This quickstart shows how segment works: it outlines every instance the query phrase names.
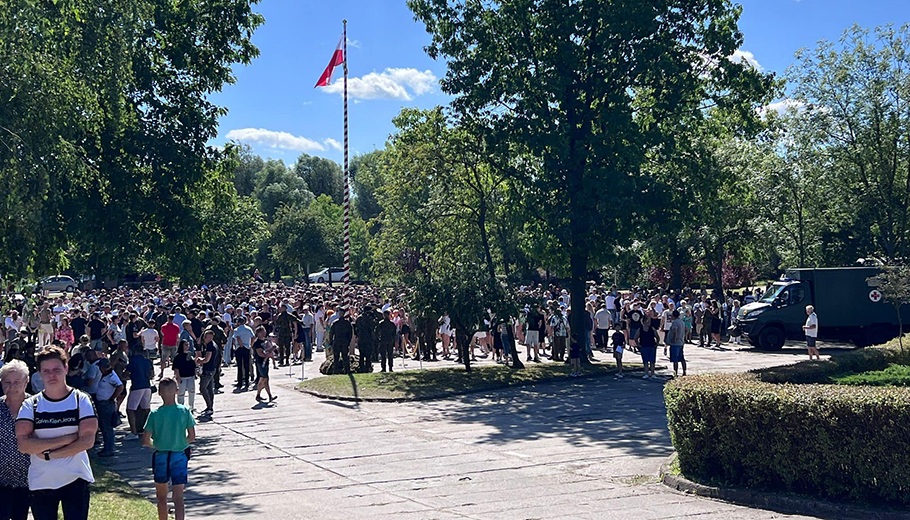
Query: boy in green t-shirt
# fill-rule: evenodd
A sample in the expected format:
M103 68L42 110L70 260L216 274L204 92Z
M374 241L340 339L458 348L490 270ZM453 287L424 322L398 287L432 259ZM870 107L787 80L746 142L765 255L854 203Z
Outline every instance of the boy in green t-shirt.
M187 469L190 451L189 447L195 438L195 422L191 412L187 407L176 403L178 386L174 378L164 378L158 383L159 394L164 402L160 407L150 413L146 422L142 445L155 449L153 456L153 470L157 499L157 505L159 520L168 520L168 481L172 484L175 513L175 520L185 520L185 508L183 498L184 487L187 482Z

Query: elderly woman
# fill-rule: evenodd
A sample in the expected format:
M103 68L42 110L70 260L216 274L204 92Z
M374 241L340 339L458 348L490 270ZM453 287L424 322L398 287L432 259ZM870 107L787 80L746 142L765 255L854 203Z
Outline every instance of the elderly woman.
M0 400L0 461L4 461L0 466L0 520L23 520L27 519L29 502L28 471L30 460L29 456L20 452L15 433L15 423L21 406L26 397L26 387L29 380L29 371L27 365L19 360L12 360L0 369L0 381L5 395Z

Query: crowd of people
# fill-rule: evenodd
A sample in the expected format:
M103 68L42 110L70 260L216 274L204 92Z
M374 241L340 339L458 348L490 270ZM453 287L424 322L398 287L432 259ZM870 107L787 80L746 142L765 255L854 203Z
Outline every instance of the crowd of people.
M324 369L331 373L380 370L392 371L394 357L405 356L426 361L479 356L514 365L522 349L528 362L556 361L571 364L573 377L583 373L583 359L593 359L595 351L610 353L619 369L616 377L621 380L623 355L629 351L639 354L645 367L643 378L655 378L655 362L661 345L676 374L686 375L685 344L719 348L728 329L737 343L734 319L744 294L712 299L705 291L676 293L589 285L582 331L572 331L569 292L554 285L520 286L517 297L529 302L518 316L502 319L488 313L467 336L471 344L461 349L449 315L412 317L403 296L370 286L276 286L255 282L247 284L177 288L122 288L12 300L2 326L2 405L0 409L0 450L6 463L0 469L0 518L23 518L29 503L64 504L65 518L85 518L88 508L88 484L93 481L86 451L94 449L100 458L115 454L114 429L126 418L130 430L124 442L139 440L169 456L163 463L156 454L156 484L173 483L176 503L186 481L186 458L180 456L193 437L195 420L209 420L216 411L215 396L230 384L237 393L255 390L256 401L275 401L278 397L269 383L269 370L311 361L314 351L327 351ZM156 390L173 410L151 411L152 395ZM31 509L35 520L54 517L40 505ZM154 433L169 440L158 443L149 437ZM197 407L197 390L204 403ZM182 432L175 436L161 431Z

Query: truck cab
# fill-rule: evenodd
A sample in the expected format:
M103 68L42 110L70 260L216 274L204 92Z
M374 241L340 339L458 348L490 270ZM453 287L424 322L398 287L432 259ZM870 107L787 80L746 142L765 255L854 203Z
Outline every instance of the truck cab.
M787 339L797 339L805 336L802 327L806 319L805 306L813 304L811 286L805 281L786 279L773 283L757 301L741 307L738 318L744 334L752 344L766 350L779 350Z

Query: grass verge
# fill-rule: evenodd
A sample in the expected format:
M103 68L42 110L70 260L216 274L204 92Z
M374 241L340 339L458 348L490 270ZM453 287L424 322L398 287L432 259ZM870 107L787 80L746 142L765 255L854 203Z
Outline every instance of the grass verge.
M298 389L334 397L368 399L373 398L422 400L531 384L568 378L571 368L563 363L547 363L538 365L527 365L523 370L514 370L502 365L474 367L469 374L461 367L421 370L412 370L388 373L376 373L324 376L299 383ZM582 367L585 378L615 374L615 365L611 363L596 363ZM642 365L624 363L624 370L640 369Z
M870 371L833 377L834 384L857 386L910 386L910 366L902 365L892 364L882 370Z
M95 481L91 488L91 502L89 520L157 520L157 513L155 505L142 496L116 473L106 469L92 459L92 465Z

